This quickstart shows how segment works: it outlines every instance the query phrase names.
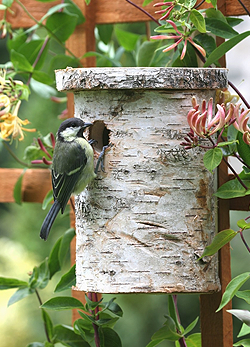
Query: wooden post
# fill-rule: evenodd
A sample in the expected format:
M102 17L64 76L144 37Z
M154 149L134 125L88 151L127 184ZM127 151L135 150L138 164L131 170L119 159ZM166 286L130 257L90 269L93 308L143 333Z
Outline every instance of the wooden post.
M216 314L217 307L218 308L223 294L227 285L231 279L230 247L230 244L226 244L219 252L219 273L221 284L221 292L210 295L202 295L200 299L201 333L202 331L202 347L229 347L233 345L233 332L232 315L226 312L226 310L231 308L231 302ZM229 228L230 224L229 215L229 201L227 200L219 199L218 204L218 232ZM222 162L219 168L218 175L218 186L220 186L228 180L228 169L226 164ZM225 0L218 0L218 9L222 11L225 15L226 9L226 4ZM226 65L225 55L219 61L224 68ZM218 46L225 41L221 38L217 38L217 46Z

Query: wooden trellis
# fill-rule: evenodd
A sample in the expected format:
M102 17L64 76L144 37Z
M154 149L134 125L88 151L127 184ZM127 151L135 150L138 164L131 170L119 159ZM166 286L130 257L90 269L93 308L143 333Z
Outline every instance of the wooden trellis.
M143 13L124 0L92 0L90 5L86 6L84 0L73 0L82 11L86 19L85 23L78 26L73 34L67 42L67 47L78 57L82 56L89 51L95 51L95 46L94 27L99 24L147 21L150 19ZM230 257L230 249L228 244L220 251L220 276L222 288L221 292L213 294L205 294L200 296L201 327L202 335L202 347L230 347L233 343L233 332L231 315L225 311L230 308L230 304L218 313L215 312L219 305L223 293L227 284L231 280ZM31 169L26 171L23 182L22 193L22 200L25 202L42 202L47 192L51 187L49 170L45 169ZM14 169L0 168L0 203L14 203L13 188L23 169ZM238 198L229 200L219 200L219 231L229 227L229 210L238 210L245 211L249 210L249 200L246 198ZM34 22L16 2L12 6L13 12L7 14L7 20L12 23L14 28L27 27L34 25ZM47 12L49 8L55 5L55 3L41 2L37 2L33 0L23 0L22 2L30 13L38 20ZM238 1L232 0L218 0L218 9L228 16L235 16L244 15L245 11ZM218 180L220 186L229 179L227 168L225 164L222 164L219 169L219 176ZM73 94L68 94L68 107L70 115L73 116L74 112ZM91 57L81 61L85 67L91 67L95 66L95 58ZM83 293L73 291L73 295L82 301ZM154 10L151 4L144 9L154 16ZM73 241L72 246L72 264L75 260L75 245ZM250 0L244 0L244 5L250 10ZM143 0L134 0L134 3L141 6ZM221 65L225 67L225 59L221 59ZM217 39L217 44L221 44L221 39ZM74 218L72 213L72 226L74 223ZM76 311L73 315L73 321L76 317ZM44 184L39 185L40 181Z

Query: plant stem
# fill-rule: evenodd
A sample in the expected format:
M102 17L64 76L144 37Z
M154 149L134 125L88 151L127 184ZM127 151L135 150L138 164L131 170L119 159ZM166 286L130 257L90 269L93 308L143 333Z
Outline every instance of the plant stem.
M95 343L96 347L100 347L100 340L98 331L98 327L97 325L93 323L94 335ZM87 293L88 298L92 301L96 302L98 301L97 298L97 294L95 293ZM95 319L97 320L97 315L99 311L99 310L98 306L95 310L95 312L93 311L90 312L95 315Z
M135 7L141 11L146 15L158 25L160 26L161 25L160 22L149 13L141 7L129 0L124 0L126 1L130 4Z
M51 341L49 337L47 326L44 321L44 328L46 337L48 342L52 342ZM43 304L40 296L37 290L38 289L35 289L35 293L39 302L40 306Z
M240 230L240 234L241 238L249 253L250 253L250 249L243 235L243 230Z
M25 167L29 168L32 167L28 164L20 160L14 153L7 144L6 142L2 141L2 142L4 146L13 158L20 164Z
M43 165L33 165L35 166L26 163L26 162L23 161L18 158L7 144L5 141L2 141L2 142L4 146L12 157L20 164L25 167L30 168L43 168L44 170L45 166Z
M246 6L245 6L241 0L238 0L238 2L239 2L246 12L249 17L250 15L250 13Z
M228 80L228 84L232 87L239 96L249 110L250 106L250 105L242 94L238 89L232 82Z
M177 303L177 295L172 295L175 308L176 315L179 322L181 324L179 313ZM185 339L186 338L182 337L177 341L179 341L180 347L187 347L185 340Z
M40 50L37 55L37 56L32 66L34 69L37 64L42 54L48 43L50 38L49 37L48 35L45 39L43 44ZM27 83L28 86L30 83L30 81L32 77L32 73L30 73Z

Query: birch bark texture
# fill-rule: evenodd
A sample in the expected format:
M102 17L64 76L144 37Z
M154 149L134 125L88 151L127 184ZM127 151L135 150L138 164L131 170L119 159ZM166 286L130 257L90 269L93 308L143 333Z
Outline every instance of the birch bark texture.
M203 99L215 98L216 90L227 87L227 69L145 68L88 68L76 69L68 68L56 71L57 87L59 91L73 91L75 100L75 116L94 123L89 136L98 139L97 149L108 142L114 144L105 155L105 172L100 172L94 182L82 193L76 197L76 268L77 282L76 289L88 292L113 293L151 293L155 292L176 293L182 292L205 293L220 290L217 256L201 261L196 261L215 235L217 206L213 195L216 183L216 177L205 169L203 162L203 151L197 148L186 151L180 144L189 130L186 116L191 107L191 98L195 95L200 105Z

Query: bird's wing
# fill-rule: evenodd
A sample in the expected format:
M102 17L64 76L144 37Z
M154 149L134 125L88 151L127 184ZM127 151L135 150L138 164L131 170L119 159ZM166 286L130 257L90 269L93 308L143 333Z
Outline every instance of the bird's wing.
M60 204L62 213L63 213L69 199L80 176L87 162L87 158L85 152L85 148L81 151L74 151L74 148L72 148L71 153L67 153L75 160L69 161L66 171L62 172L61 166L60 164L63 158L57 158L57 156L53 162L52 175L52 182L54 199L58 200Z

